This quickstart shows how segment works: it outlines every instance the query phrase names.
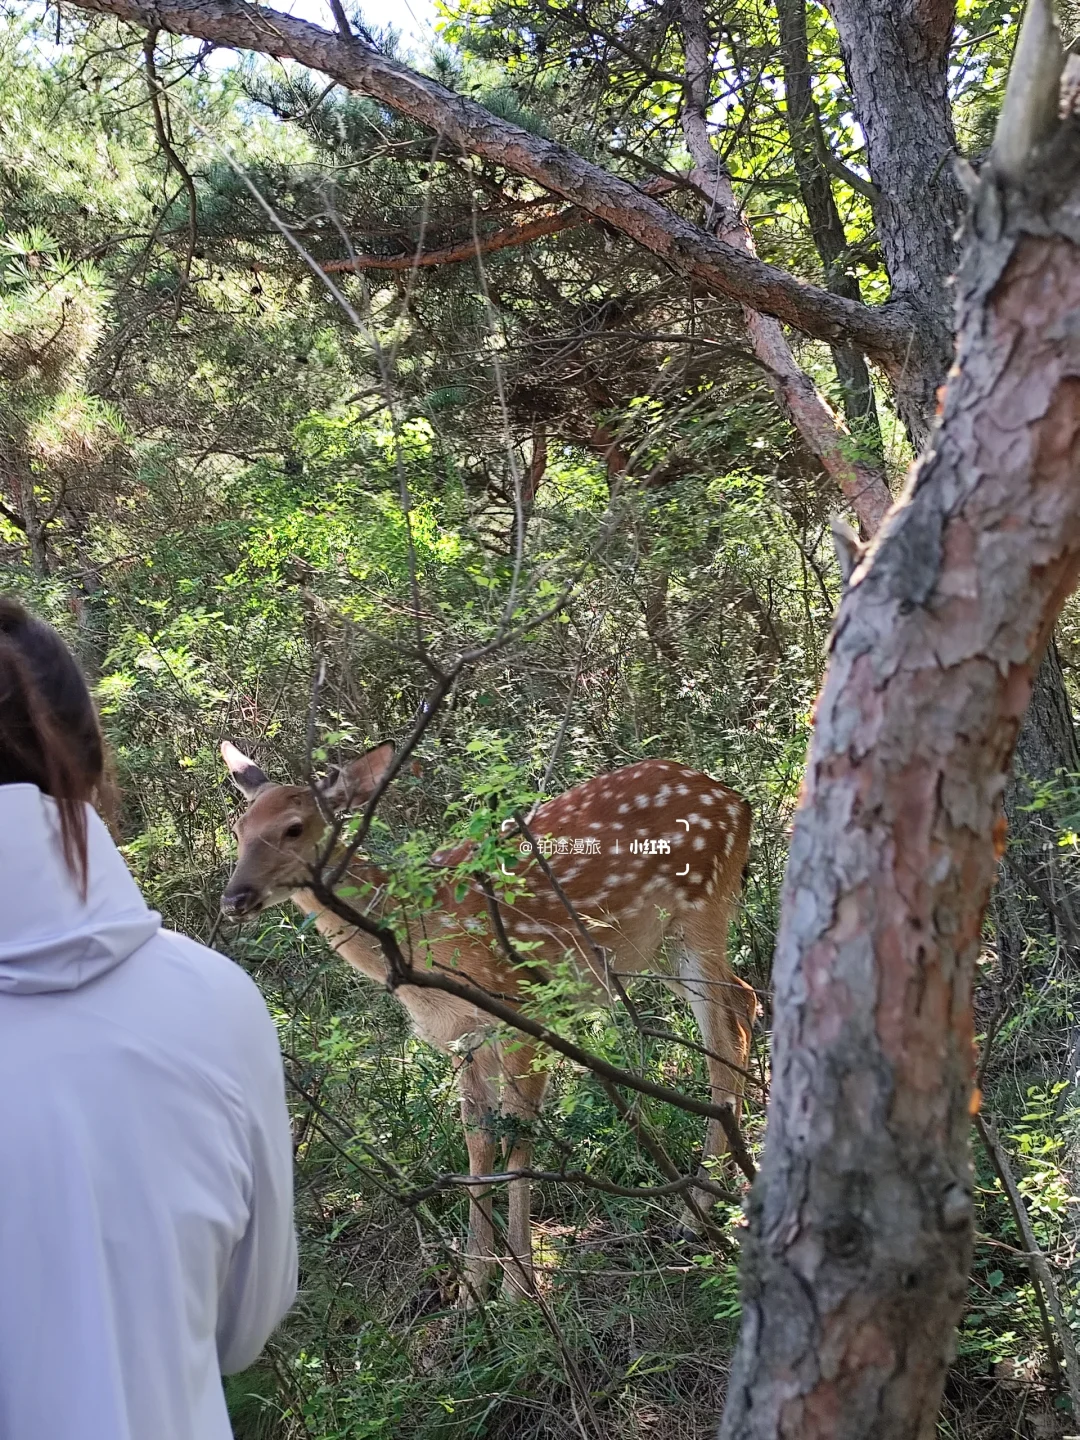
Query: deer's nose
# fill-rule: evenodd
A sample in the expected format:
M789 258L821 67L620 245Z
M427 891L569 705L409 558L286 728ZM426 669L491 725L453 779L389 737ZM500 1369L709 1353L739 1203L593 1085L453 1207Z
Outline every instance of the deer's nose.
M255 888L249 885L243 885L235 887L231 887L224 892L221 898L221 910L227 916L238 918L247 914L257 908L258 900L258 893Z

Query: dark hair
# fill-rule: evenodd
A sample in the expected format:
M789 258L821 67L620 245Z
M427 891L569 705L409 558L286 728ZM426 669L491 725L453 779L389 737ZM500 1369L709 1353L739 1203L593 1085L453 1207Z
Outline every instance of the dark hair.
M29 615L18 602L0 595L0 785L30 783L55 800L59 811L61 846L67 867L85 895L87 879L87 802L106 801L106 753L98 718L84 677L69 647L53 628Z

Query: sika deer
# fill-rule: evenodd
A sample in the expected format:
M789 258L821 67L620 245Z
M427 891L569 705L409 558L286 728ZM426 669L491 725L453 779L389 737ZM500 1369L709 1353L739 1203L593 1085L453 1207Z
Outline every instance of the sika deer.
M670 988L690 1003L706 1048L712 1101L739 1106L757 1004L752 989L733 974L726 959L727 935L748 851L751 810L728 786L674 762L649 759L588 781L537 808L528 824L568 900L604 949L602 964L533 857L524 862L530 890L499 910L509 942L533 941L528 963L557 962L569 953L598 1001L612 999L611 975L659 970ZM322 810L309 787L273 784L254 762L226 741L220 749L235 783L251 804L237 823L238 861L220 903L225 914L239 919L291 898L349 963L373 981L386 981L386 965L378 944L328 911L305 886L327 827L323 811L364 805L393 759L393 745L381 744L344 768L321 792ZM536 1047L528 1041L500 1044L490 1017L473 1005L438 990L402 985L395 991L420 1038L454 1056L471 1176L492 1174L496 1152L495 1115L524 1122L505 1159L508 1171L529 1167L532 1144L528 1131L543 1102L547 1071L533 1068ZM487 897L477 885L458 901L450 884L437 890L436 908L408 921L408 952L503 997L519 995L522 971L492 936ZM466 1261L466 1286L479 1295L498 1259L503 1265L505 1294L531 1289L530 1182L520 1179L509 1184L508 1256L496 1256L488 1189L472 1187ZM350 864L346 882L383 892L385 874L360 854ZM727 1140L717 1120L709 1119L702 1163L723 1154ZM441 866L457 865L469 848L463 846L432 857ZM453 1053L470 1036L478 1041L465 1055Z

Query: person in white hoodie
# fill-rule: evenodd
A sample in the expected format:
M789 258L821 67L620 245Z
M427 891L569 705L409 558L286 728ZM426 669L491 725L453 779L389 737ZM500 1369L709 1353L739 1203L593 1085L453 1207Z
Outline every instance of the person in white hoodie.
M91 801L101 795L105 770L103 741L85 681L61 637L9 600L0 599L0 1440L224 1440L231 1435L220 1375L248 1368L295 1298L297 1263L292 1208L292 1155L280 1052L274 1024L254 983L229 959L162 928L160 916L147 907Z

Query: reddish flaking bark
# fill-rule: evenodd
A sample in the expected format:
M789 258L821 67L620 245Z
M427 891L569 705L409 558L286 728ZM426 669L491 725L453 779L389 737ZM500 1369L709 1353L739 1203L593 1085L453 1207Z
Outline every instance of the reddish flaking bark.
M776 1016L770 1126L747 1246L744 1325L722 1433L729 1440L831 1437L919 1440L932 1435L954 1331L965 1297L972 1233L969 1138L973 1085L971 981L1001 838L1001 797L1039 656L1080 565L1080 188L1073 132L1035 173L1052 197L1038 204L985 178L975 213L975 239L961 272L958 353L938 430L840 606L790 855L775 968Z

